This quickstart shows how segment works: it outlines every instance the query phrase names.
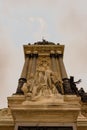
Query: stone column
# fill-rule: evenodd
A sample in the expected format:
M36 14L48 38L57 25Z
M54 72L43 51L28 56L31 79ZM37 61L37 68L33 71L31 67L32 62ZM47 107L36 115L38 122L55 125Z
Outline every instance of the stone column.
M29 63L27 73L27 80L30 78L31 68L32 63L31 65L32 62L32 54L30 54L29 59Z
M63 55L62 54L58 54L59 63L61 74L62 79L64 79L68 78L65 67L63 61Z
M37 50L36 52L35 50L32 55L32 65L31 70L31 74L34 75L36 71L36 65L38 54Z
M57 56L56 57L57 68L58 78L61 80L62 79L61 76L60 68L59 64L59 60Z
M57 72L57 68L56 59L56 55L54 51L51 51L50 55L51 59L51 63L53 72Z
M62 81L60 84L61 79L60 81L59 75L58 72L59 74L57 67L58 63L57 65L57 56L55 52L53 51L51 51L50 55L51 59L52 71L55 72L56 76L57 76L57 80L56 81L55 86L59 93L63 93L62 86Z
M59 63L61 75L63 82L64 95L65 94L72 94L72 91L70 85L70 80L68 78L64 64L63 59L63 55L58 53L57 51L57 56L59 60Z
M16 94L23 94L23 92L21 90L22 87L25 82L27 82L27 75L29 64L29 59L31 56L30 52L29 54L26 54L25 61L21 75L19 80L17 89Z

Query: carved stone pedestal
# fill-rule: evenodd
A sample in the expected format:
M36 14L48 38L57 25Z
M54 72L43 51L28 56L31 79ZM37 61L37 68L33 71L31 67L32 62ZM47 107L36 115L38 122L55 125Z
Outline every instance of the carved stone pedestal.
M8 103L11 110L14 122L14 126L15 130L18 130L18 127L21 126L25 126L30 127L35 126L44 126L55 127L53 126L62 127L71 127L74 129L72 130L76 130L76 127L77 119L80 109L80 104L79 102L80 98L76 96L69 96L67 95L65 96L58 94L56 98L58 98L59 99L55 99L55 97L51 97L50 96L51 100L48 99L46 102L46 99L41 101L31 101L25 98L25 96L17 96L17 95L10 97L8 97Z

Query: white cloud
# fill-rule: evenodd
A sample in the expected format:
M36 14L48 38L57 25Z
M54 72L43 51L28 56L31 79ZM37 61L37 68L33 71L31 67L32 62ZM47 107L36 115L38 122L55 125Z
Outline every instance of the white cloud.
M35 41L40 40L44 37L44 38L48 38L49 36L48 32L47 31L47 21L42 17L30 17L28 18L29 22L29 27L31 31L32 33L33 32L33 37L33 38ZM33 31L33 28L35 27L34 32ZM36 28L35 26L36 25Z

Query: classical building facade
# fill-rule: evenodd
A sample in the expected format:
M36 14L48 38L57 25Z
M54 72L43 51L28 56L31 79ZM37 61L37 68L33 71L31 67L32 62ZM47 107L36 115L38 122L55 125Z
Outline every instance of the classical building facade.
M0 130L87 130L87 92L86 94L83 88L78 89L75 84L80 82L80 80L76 82L75 82L73 76L68 77L64 64L63 59L64 49L64 45L57 44L43 40L43 41L32 44L24 45L24 49L25 61L21 75L19 79L18 84L17 91L12 96L7 98L8 102L8 108L7 108L0 110Z

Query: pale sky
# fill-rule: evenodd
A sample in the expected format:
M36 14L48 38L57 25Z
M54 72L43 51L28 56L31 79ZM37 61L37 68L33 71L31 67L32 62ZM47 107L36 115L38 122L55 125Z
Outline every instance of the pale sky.
M78 86L78 88L83 87L87 92L87 37L87 0L0 0L0 89L0 108L7 107L7 97L12 95L12 94L16 92L19 77L20 78L21 73L24 61L23 46L23 44L34 43L34 42L42 40L43 36L46 40L53 42L63 44L65 45L64 61L68 76L74 76L75 80L82 79L82 81Z

